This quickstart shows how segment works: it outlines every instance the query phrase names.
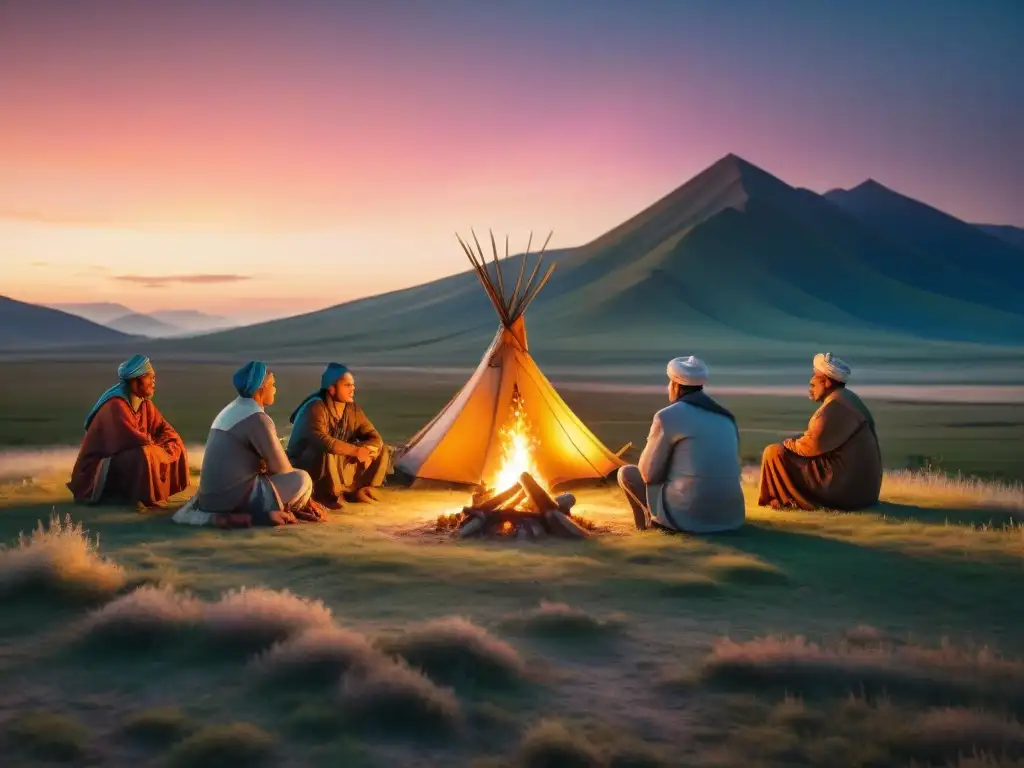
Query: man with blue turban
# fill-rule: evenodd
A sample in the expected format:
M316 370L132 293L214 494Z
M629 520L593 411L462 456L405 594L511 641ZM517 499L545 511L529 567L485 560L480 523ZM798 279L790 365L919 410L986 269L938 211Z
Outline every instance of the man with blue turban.
M264 410L276 400L276 384L274 375L262 361L250 361L234 374L233 381L238 397L221 410L213 421L205 449L198 493L174 515L175 522L200 525L213 524L223 527L296 523L298 519L323 520L323 510L310 501L313 485L307 473L293 467L283 449L273 421Z
M809 399L821 404L810 420L803 434L766 447L762 456L758 505L777 509L794 508L808 510L824 508L852 511L872 506L879 499L883 470L874 419L864 402L846 386L852 371L848 365L830 352L816 354L812 362L813 373L809 383Z
M152 401L157 378L148 357L135 355L118 366L118 382L103 393L89 412L84 423L85 433L68 487L77 502L95 504L104 501L125 502L141 508L164 507L168 499L189 487L188 462L184 444L179 435L165 419Z
M311 394L295 410L289 419L293 426L287 450L294 465L305 469L314 481L314 498L330 509L340 509L344 500L372 503L378 500L374 490L382 485L390 466L391 452L363 410L355 401L355 383L353 375L345 366L338 363L329 363L322 375L319 390Z

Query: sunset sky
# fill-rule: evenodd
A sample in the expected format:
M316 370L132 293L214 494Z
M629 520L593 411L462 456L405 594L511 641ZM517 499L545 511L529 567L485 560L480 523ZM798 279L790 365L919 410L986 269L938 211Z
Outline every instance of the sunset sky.
M731 151L795 185L822 191L871 178L967 220L1024 225L1024 4L1013 0L824 2L673 0L462 0L238 2L67 2L0 0L0 294L31 302L118 301L138 310L184 308L255 317L306 311L460 271L466 265L453 233L494 229L522 248L531 228L542 239L553 228L552 248L583 244L631 216Z

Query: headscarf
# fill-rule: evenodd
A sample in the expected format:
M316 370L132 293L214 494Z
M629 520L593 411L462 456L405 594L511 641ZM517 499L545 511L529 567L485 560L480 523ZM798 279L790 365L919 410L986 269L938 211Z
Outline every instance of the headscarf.
M830 352L816 354L813 359L813 369L818 372L836 381L845 383L851 374L851 369L847 364Z
M310 403L318 399L322 399L327 389L341 379L345 374L350 372L346 365L334 362L330 362L326 367L321 377L320 389L306 397L291 414L289 418L289 423L295 424L302 410Z
M249 361L234 373L232 381L240 397L250 398L260 389L266 380L268 372L266 364L260 361Z
M85 419L84 426L86 430L101 407L112 398L119 397L130 403L130 391L128 385L128 381L142 376L153 371L150 358L137 354L124 361L118 366L117 374L120 381L104 392L95 403Z
M332 362L327 365L321 377L321 390L327 389L343 377L349 370L346 366L336 362Z
M667 374L670 380L683 386L702 386L708 382L708 369L705 363L692 355L685 357L678 357L670 361L667 365Z

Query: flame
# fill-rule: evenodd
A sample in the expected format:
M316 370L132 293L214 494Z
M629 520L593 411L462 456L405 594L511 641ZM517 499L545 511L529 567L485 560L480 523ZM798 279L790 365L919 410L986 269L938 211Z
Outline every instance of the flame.
M500 492L517 484L522 473L527 471L541 487L547 489L547 483L538 471L534 458L535 450L539 443L533 436L528 422L522 397L516 389L510 408L511 412L508 422L499 432L502 451L502 463L488 485L495 492Z

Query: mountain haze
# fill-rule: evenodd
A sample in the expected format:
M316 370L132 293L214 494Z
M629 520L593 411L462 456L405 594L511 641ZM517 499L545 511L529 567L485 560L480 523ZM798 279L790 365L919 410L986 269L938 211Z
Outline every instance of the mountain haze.
M0 296L0 350L6 351L64 347L73 345L77 347L114 345L132 340L130 336L79 316L51 308L23 302Z
M1024 345L1024 312L1014 298L1022 287L1020 271L1006 271L1016 255L1011 247L946 214L915 216L913 227L871 220L858 196L830 193L833 199L789 185L736 155L728 155L644 210L586 245L550 253L546 260L559 266L526 315L532 349L539 358L569 362L624 362L659 359L697 348L742 361L749 353L803 355L813 346L873 348L950 343ZM318 360L330 357L359 362L435 364L476 361L496 329L496 315L472 270L415 287L359 300L308 314L178 342L162 342L164 350ZM524 256L502 260L506 284L514 284ZM983 257L968 260L963 248L984 245ZM942 228L943 237L921 231L928 225ZM959 237L955 248L942 246L951 233ZM960 225L981 239L972 243Z
M131 313L111 320L103 324L111 328L130 334L151 337L161 337L182 334L181 329L161 321L150 315L139 313Z

